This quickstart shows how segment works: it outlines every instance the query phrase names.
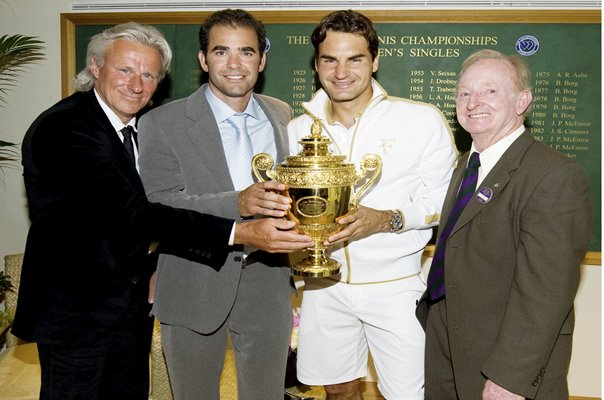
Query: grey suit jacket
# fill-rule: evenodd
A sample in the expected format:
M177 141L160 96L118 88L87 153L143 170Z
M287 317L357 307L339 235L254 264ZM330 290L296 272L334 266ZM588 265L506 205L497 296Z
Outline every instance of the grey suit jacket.
M580 167L535 139L527 131L514 142L479 186L491 199L482 203L473 198L460 217L446 244L445 275L448 334L457 391L460 399L479 399L485 376L511 391L531 399L555 400L568 398L566 378L571 349L574 322L573 303L579 281L579 266L587 250L591 234L591 211L588 181ZM442 221L446 221L462 178L468 155L461 160L453 175L443 209ZM430 368L430 360L426 360L426 367Z
M238 202L239 191L234 191L218 127L204 93L208 85L204 85L189 97L157 108L144 115L139 122L140 165L141 177L150 200L234 219L239 219ZM235 300L242 267L242 248L233 247L227 261L219 270L175 256L160 256L158 264L158 280L153 311L161 322L176 325L181 325L201 333L211 333L224 322ZM256 251L249 256L246 268L261 268L265 275L266 289L291 291L290 273L286 256ZM254 94L273 126L279 162L289 153L286 126L292 115L291 108L286 103L270 97Z

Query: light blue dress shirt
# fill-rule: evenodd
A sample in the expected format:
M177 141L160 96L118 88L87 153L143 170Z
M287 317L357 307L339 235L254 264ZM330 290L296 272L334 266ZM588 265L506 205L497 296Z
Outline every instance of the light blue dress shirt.
M250 116L247 119L247 129L251 139L253 150L253 154L268 153L276 160L277 152L273 128L267 116L256 99L252 96L244 112ZM223 145L227 159L234 153L231 150L236 137L236 133L233 126L226 120L237 112L213 94L209 87L206 87L205 94L219 128Z

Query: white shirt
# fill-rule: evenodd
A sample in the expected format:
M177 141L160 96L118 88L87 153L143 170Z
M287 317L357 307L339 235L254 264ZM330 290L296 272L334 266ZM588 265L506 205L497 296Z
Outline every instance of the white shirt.
M103 100L98 93L96 89L94 89L94 93L98 102L108 118L111 124L115 130L121 142L123 142L124 138L121 130L126 126L131 126L137 133L136 124L136 117L134 117L127 123L129 124L124 124L117 115ZM137 144L135 140L132 140L133 144L135 160L136 169L140 172L138 162L139 157Z
M505 152L512 144L525 130L524 124L513 132L481 152L479 152L480 156L480 165L477 186L478 188L480 184L489 173ZM473 142L469 153L477 152Z

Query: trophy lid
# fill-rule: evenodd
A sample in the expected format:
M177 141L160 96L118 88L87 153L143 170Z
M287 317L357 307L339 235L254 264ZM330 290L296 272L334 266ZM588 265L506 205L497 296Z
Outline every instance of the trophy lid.
M329 137L322 135L322 127L319 119L315 119L311 127L311 134L302 138L299 142L303 148L297 155L287 156L285 164L289 167L304 167L312 165L314 166L323 165L331 167L340 167L350 165L344 163L346 155L335 155L329 150L329 146L332 142Z

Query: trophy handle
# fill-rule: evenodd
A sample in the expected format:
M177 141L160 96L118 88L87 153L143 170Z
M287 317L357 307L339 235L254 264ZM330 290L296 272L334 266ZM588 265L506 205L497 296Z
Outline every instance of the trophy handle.
M353 194L351 201L351 206L354 210L358 206L358 202L366 190L373 184L380 174L382 170L382 162L381 158L377 155L373 154L366 154L361 158L360 164L361 172L357 171L357 181L366 177L367 173L373 171L372 175L368 178L366 182Z
M259 182L263 182L275 178L276 172L272 168L274 164L274 161L271 155L266 153L261 153L254 156L252 160L252 170L255 176ZM261 174L261 170L265 172L266 177Z

